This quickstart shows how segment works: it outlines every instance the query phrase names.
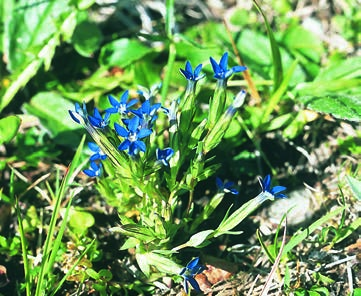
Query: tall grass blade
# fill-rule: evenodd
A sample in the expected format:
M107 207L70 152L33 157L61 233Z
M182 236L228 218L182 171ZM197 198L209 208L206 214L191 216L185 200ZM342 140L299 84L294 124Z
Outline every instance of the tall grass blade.
M278 89L283 79L283 70L281 56L279 48L274 36L273 32L267 19L259 4L258 4L256 0L253 0L254 5L262 16L265 22L266 28L268 35L270 43L272 54L273 63L274 69L274 73L273 77L274 83L274 91Z

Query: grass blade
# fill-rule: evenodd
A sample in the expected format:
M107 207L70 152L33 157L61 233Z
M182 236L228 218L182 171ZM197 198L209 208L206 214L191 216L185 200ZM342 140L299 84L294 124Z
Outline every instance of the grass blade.
M274 91L278 89L281 84L283 80L283 70L281 56L279 48L277 43L274 37L273 32L267 19L264 13L259 5L256 0L253 0L254 5L262 16L265 22L266 28L268 35L270 43L272 54L274 70L273 81L274 79Z

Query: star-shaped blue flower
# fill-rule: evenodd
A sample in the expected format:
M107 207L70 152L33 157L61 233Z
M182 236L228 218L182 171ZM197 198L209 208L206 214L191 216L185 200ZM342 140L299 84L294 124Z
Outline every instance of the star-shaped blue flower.
M97 164L95 161L91 161L90 164L90 169L87 169L83 170L84 173L90 177L100 177L102 168L102 164L101 163Z
M275 186L271 188L271 179L270 175L265 175L267 176L263 179L260 177L258 177L259 182L261 186L262 190L263 193L267 193L271 194L274 198L285 198L287 197L284 193L280 193L288 188L284 187L285 186Z
M129 94L129 91L127 90L121 95L120 100L121 101L117 101L112 95L107 96L110 103L113 107L106 109L106 112L111 113L111 114L118 113L122 115L126 115L129 111L129 108L134 105L139 101L135 99L134 99L128 102L127 102Z
M218 63L211 57L210 56L210 60L214 73L214 78L218 79L219 80L227 80L232 74L245 71L247 68L244 66L235 66L229 69L228 68L228 54L226 51L221 58L219 63Z
M140 125L140 120L138 116L135 116L127 122L127 129L120 125L115 122L114 127L118 135L127 139L121 143L117 148L122 151L128 149L129 155L134 156L138 153L139 150L145 152L146 146L144 142L139 140L148 136L152 133L152 130L144 128L140 128L139 123Z
M199 261L199 257L196 257L189 262L186 267L185 267L181 270L180 274L184 279L184 289L186 294L188 295L189 288L188 283L198 292L201 292L199 285L195 279L194 278L196 275L201 273L208 268L204 267L206 266L200 264Z
M234 182L227 182L223 183L221 179L217 177L216 180L216 184L219 192L231 193L232 194L237 195L239 193L234 187Z
M193 70L193 69L189 61L187 61L185 67L185 69L180 69L180 71L187 80L190 80L195 82L201 79L205 76L204 74L200 75L200 73L202 69L202 64L200 64Z
M156 155L157 161L159 161L165 165L165 166L169 166L169 161L172 156L173 156L174 152L175 151L171 148L166 148L162 150L158 148L156 150Z
M93 116L89 115L88 114L88 119L91 124L95 127L100 128L104 128L109 125L110 121L109 119L111 114L107 112L104 115L104 119L101 115L98 109L96 108L94 108Z
M107 157L107 155L103 153L103 152L98 145L92 142L88 142L88 146L91 151L95 153L90 157L90 161L101 160L105 160Z

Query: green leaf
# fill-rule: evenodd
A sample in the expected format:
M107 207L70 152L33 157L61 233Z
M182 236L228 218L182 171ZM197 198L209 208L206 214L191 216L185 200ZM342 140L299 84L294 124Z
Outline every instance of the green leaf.
M106 281L110 281L111 280L113 276L111 272L107 269L101 269L98 274L99 274L99 275L102 279Z
M158 271L159 271L163 273L174 275L172 274L179 274L179 271L180 273L182 267L180 266L170 259L154 252L150 252L143 255L145 256L148 264L156 267Z
M348 175L346 175L346 178L349 185L357 200L361 201L361 181L358 180Z
M7 142L11 141L15 136L17 133L20 126L21 120L19 117L12 115L7 117L0 119L0 145Z
M72 43L73 43L76 50L79 54L85 57L91 57L94 52L98 49L102 41L103 37L101 32L99 28L96 24L89 21L84 21L77 25L73 33L72 39Z
M73 132L80 126L73 122L69 115L67 110L74 110L74 105L59 94L54 92L40 92L33 97L28 104L24 104L24 107L27 112L38 117L42 123L50 132L53 137L56 137L56 141L65 145L72 145L79 140L76 139L77 135Z
M92 278L96 280L98 280L100 277L100 275L94 270L90 268L86 269L86 274Z
M314 34L301 26L300 25L290 27L284 34L283 41L288 48L292 51L296 51L300 53L308 58L314 62L318 63L324 50L323 46L322 41L319 37Z
M75 232L79 234L81 234L87 231L87 229L93 226L95 222L95 220L92 214L84 211L79 210L72 210L70 216L69 225L73 230Z
M351 57L344 60L339 61L335 62L326 68L322 70L316 78L315 81L326 81L342 79L351 79L356 78L361 76L361 57Z
M143 242L147 243L153 241L156 237L156 236L152 230L144 226L139 225L135 224L125 224L127 225L122 225L118 227L114 227L109 230L111 231L118 232L130 237L133 237Z
M361 97L353 96L339 95L341 96L333 95L326 96L304 96L297 99L304 104L307 109L313 110L321 113L330 114L335 117L340 119L359 122L361 121Z
M54 35L58 35L60 27L66 16L72 13L71 8L60 1L48 1L39 3L35 0L24 0L16 2L15 7L8 7L9 11L6 12L9 14L5 27L6 37L8 41L5 49L5 53L8 59L7 69L12 72L20 68L24 68L24 65L38 58L41 49Z
M128 66L154 50L144 45L139 41L135 40L131 40L126 38L122 38L109 43L102 47L100 54L99 60L100 64L104 66L109 67L115 66L123 68Z
M3 49L4 54L7 58L7 68L12 74L9 78L10 82L9 86L0 91L0 111L9 104L19 90L28 83L31 78L35 75L43 64L46 70L49 69L56 48L60 43L62 38L66 39L71 35L75 25L75 16L77 11L71 8L60 1L45 1L41 2L24 0L16 2L14 1L4 1L4 40L7 40Z
M199 232L191 236L190 239L184 244L188 247L200 247L205 240L206 240L208 236L214 232L214 230L206 230Z

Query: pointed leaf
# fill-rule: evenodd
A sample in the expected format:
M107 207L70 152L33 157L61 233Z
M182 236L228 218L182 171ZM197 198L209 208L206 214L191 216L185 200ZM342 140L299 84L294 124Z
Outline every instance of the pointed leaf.
M352 191L354 194L357 200L361 201L361 181L356 179L352 177L347 175L346 178Z

